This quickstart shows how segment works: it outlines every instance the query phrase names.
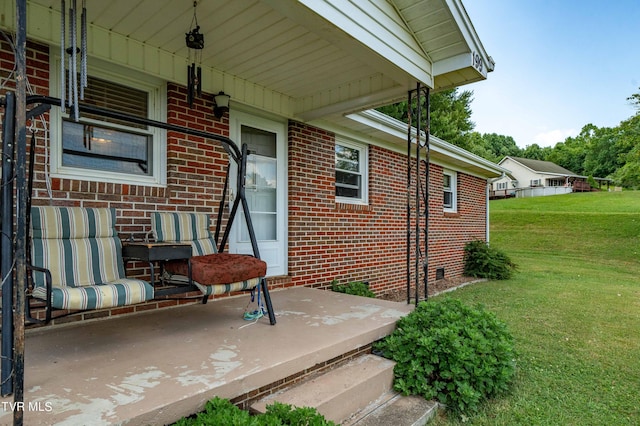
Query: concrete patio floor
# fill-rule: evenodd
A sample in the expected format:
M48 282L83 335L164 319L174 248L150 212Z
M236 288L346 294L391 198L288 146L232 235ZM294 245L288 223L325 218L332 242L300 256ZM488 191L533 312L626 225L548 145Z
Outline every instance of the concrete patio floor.
M249 296L222 299L203 305L190 305L85 323L43 328L29 331L26 337L25 366L24 425L100 425L113 424L152 425L167 424L200 410L206 401L216 396L233 399L364 346L389 334L395 327L396 320L411 311L414 305L367 298L308 288L292 288L271 293L278 324L272 327L266 317L254 323L242 319ZM11 424L13 416L9 404L14 397L1 398L0 424Z

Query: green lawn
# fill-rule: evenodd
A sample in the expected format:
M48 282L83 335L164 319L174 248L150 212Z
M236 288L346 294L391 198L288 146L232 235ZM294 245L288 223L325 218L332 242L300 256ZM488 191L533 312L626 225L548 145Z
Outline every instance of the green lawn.
M469 303L481 303L507 323L516 340L518 371L512 390L509 394L486 405L482 411L463 422L441 414L433 423L437 425L460 424L491 425L639 425L640 419L640 192L588 193L521 199L491 201L491 244L507 253L520 267L512 280L487 282L467 287L449 295Z

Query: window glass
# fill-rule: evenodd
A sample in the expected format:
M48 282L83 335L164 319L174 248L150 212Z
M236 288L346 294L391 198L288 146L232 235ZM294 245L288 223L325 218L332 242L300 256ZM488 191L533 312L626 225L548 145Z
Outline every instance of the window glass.
M146 176L151 173L152 135L141 133L147 126L135 124L120 120L103 117L97 114L83 113L80 122L75 122L64 119L62 125L62 166ZM148 96L147 92L97 78L88 76L88 82L83 103L101 108L120 112L139 117L146 118L148 114ZM122 126L120 128L104 125L108 123ZM127 128L140 129L133 132Z
M72 120L64 109L54 107L51 112L52 143L51 148L51 176L93 181L147 185L166 185L166 131L146 124L136 124L126 120L105 117L101 114L82 111L78 120ZM166 122L166 82L154 77L98 60L90 61L84 98L78 101L82 104L139 118ZM60 96L60 58L55 58L50 67L53 94Z
M452 212L457 212L457 175L454 171L445 170L443 173L443 207L445 211Z
M339 142L335 144L335 195L340 201L349 202L366 203L366 184L367 162L366 147L362 145L350 144Z
M151 158L152 140L151 135L137 134L110 128L78 122L63 120L63 146L62 165L68 167L74 167L138 175L149 175L151 171Z
M250 153L247 159L247 168L245 184L247 198L256 237L260 241L276 241L278 232L277 225L277 134L248 126L241 125L241 140L248 145ZM245 221L241 221L241 241L246 242L251 241Z

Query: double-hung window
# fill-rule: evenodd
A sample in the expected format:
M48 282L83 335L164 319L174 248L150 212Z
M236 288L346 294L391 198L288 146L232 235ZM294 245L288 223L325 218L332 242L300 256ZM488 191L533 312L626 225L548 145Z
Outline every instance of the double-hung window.
M457 212L457 173L453 171L449 170L443 170L443 210L446 212Z
M335 147L335 191L336 201L354 204L368 204L368 163L367 146L337 139Z
M52 128L55 136L52 140L51 172L55 176L86 180L136 184L161 185L166 184L166 131L154 127L122 120L105 117L97 113L81 112L78 121L74 120L59 108L54 108L52 114ZM80 103L99 108L118 112L131 116L158 121L166 121L166 91L164 83L145 76L138 76L122 70L110 73L103 67L90 68L84 95L84 99Z

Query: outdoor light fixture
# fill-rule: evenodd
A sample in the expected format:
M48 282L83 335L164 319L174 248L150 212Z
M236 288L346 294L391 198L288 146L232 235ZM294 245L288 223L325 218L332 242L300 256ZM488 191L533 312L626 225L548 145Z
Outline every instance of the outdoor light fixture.
M214 101L213 112L215 117L219 119L223 116L225 112L229 111L229 104L230 96L226 94L221 90L217 95L214 95Z

